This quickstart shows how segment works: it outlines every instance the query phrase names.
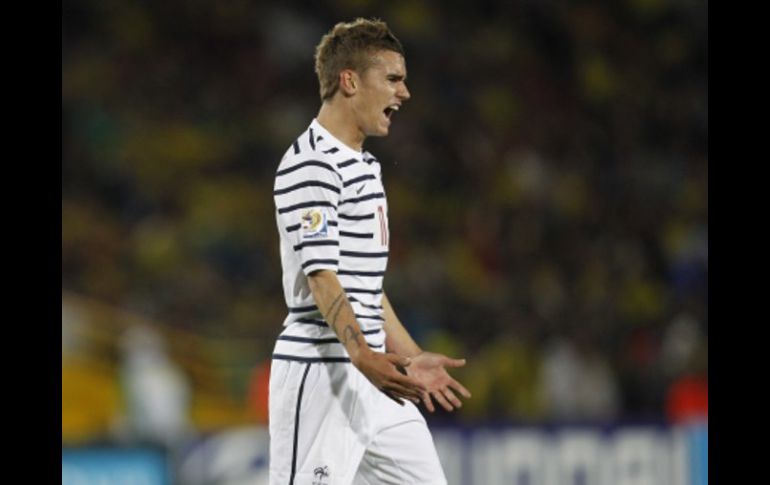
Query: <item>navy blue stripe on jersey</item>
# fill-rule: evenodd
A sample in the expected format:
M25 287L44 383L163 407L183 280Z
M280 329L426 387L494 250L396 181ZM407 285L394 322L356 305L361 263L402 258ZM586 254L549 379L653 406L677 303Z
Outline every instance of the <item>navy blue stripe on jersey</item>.
M289 206L278 208L278 213L280 214L293 211L299 209L309 207L314 207L323 206L330 207L336 210L337 208L333 203L326 201L308 201Z
M381 310L384 308L380 305L372 305L363 303L358 300L354 297L351 296L347 299L349 299L349 301L357 303L363 307L377 310Z
M292 172L307 166L315 166L326 169L333 172L338 175L338 177L342 178L337 172L331 165L321 161L315 160L306 160L308 161L301 162L290 167L280 170L276 172L276 177L285 175Z
M316 137L316 141L320 141L323 140L323 136L319 135Z
M300 318L294 321L296 323L314 325L324 327L328 327L328 324L322 319L304 318Z
M274 195L280 195L288 193L302 188L309 187L320 187L325 189L330 190L338 194L340 193L340 189L333 185L318 181L305 181L291 186L280 189L274 190Z
M339 149L335 147L333 147L328 150L323 151L324 154L331 154L335 153L339 151Z
M292 323L296 323L306 325L313 325L326 328L330 328L328 324L325 320L321 319L313 318L299 318ZM377 315L366 315L354 314L355 318L372 319L370 320L384 321L384 318ZM363 331L365 335L377 333L381 330L380 329L371 330Z
M376 277L377 276L384 276L386 271L359 271L343 270L339 270L338 273L339 275L362 276Z
M338 222L336 221L328 221L329 226L337 227L338 226Z
M294 252L305 247L316 246L339 246L339 241L333 240L325 240L321 241L307 241L293 246Z
M344 187L366 180L376 179L375 175L370 174L366 174L358 177L356 177L344 182L343 185Z
M355 158L353 158L336 164L338 168L343 168L353 164L359 162L359 160Z
M309 131L309 141L312 149L315 150L315 146L314 135L312 128L310 128Z
M356 318L371 319L373 320L384 321L384 318L380 316L376 315L366 315L354 314Z
M301 267L303 268L303 269L309 266L317 264L329 264L336 265L338 264L338 260L334 259L312 259L302 263Z
M314 311L318 311L318 307L315 305L310 305L312 306L300 307L289 307L289 309L288 309L290 313L306 313Z
M339 213L338 216L339 218L347 220L355 221L371 219L374 219L375 215L374 213L361 215L358 216L350 215Z
M285 360L302 362L307 363L350 363L350 359L346 357L303 357L281 354L272 354L272 359L277 360Z
M293 144L294 152L294 154L299 154L300 150L298 140L295 140Z
M276 338L279 340L289 341L303 343L323 344L334 343L341 343L337 337L318 338L298 336L286 335L281 335ZM382 332L381 328L376 329L368 330L362 330L362 335L374 335Z
M315 338L285 335L281 335L276 338L279 340L289 341L303 343L323 344L334 343L340 343L337 337L323 338Z
M362 196L349 199L340 202L340 205L359 202L367 200L385 198L385 194L381 192L369 194Z
M355 301L358 304L365 308L376 310L383 310L383 306L379 305L372 305L360 302L361 301L355 300L354 299L354 297L349 297L350 302L351 301Z
M340 253L341 256L357 257L364 258L380 258L388 256L388 252L367 252L347 251L341 250Z
M380 294L384 291L382 289L378 289L374 290L359 288L347 288L343 287L343 290L348 293L354 293L375 294Z
M346 237L364 239L373 239L375 234L371 233L357 233L345 231L340 230L338 234L342 237Z
M279 336L278 339L279 340L289 341L301 343L308 343L317 345L332 344L338 344L342 345L340 341L336 337L319 339L315 338L300 337L294 336ZM375 345L371 343L367 342L367 345L371 348L381 348L384 344Z

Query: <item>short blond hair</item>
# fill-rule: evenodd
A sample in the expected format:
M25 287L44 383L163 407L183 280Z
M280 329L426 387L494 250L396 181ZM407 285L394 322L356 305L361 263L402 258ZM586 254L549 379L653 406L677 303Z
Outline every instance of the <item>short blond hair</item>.
M400 42L390 30L385 22L378 19L369 19L358 18L351 22L339 22L328 33L324 35L316 48L315 57L315 71L319 79L321 100L325 101L332 98L339 88L339 74L342 70L351 69L361 74L372 65L372 56L378 51L389 50L405 55Z

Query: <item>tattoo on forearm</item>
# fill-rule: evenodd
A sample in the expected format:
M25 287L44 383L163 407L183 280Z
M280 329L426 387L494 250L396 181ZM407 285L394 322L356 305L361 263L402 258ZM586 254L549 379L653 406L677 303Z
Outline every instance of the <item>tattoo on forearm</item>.
M345 301L344 296L344 292L342 292L334 299L328 310L327 315L327 321L333 330L337 333L336 327L337 319L340 311Z
M326 315L326 320L332 329L340 338L341 343L345 345L352 339L360 348L360 344L358 338L362 334L357 330L349 323L342 332L343 333L338 332L336 327L338 322L337 321L341 310L347 301L344 292L342 292L334 299L329 308Z
M357 338L362 334L356 330L349 324L345 328L343 332L343 336L342 341L343 345L346 345L352 338L358 347L360 347L360 342Z

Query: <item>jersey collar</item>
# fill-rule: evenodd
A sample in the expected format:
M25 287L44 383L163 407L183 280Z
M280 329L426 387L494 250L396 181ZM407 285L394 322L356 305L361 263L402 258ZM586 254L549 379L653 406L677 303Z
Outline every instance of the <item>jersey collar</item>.
M333 135L320 124L316 117L311 122L310 126L316 134L316 140L319 135L323 137L323 141L336 147L341 151L345 152L358 159L370 164L378 160L372 154L365 150L361 151L358 151L348 146Z

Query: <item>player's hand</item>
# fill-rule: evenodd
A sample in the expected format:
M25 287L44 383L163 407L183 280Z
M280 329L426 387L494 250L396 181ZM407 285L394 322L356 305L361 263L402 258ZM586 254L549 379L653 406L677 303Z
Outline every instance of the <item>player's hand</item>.
M369 350L358 353L355 357L351 356L351 361L377 388L399 404L403 405L403 398L418 403L427 390L425 386L413 378L398 371L398 366L408 369L411 364L411 359L394 354L376 352Z
M462 407L462 403L455 393L456 392L465 398L470 398L471 394L465 387L449 375L444 367L461 367L465 365L465 359L453 359L440 354L429 352L423 352L411 358L411 363L406 369L407 374L425 386L426 390L421 397L425 406L431 413L435 411L432 399L436 400L445 410L450 411Z

